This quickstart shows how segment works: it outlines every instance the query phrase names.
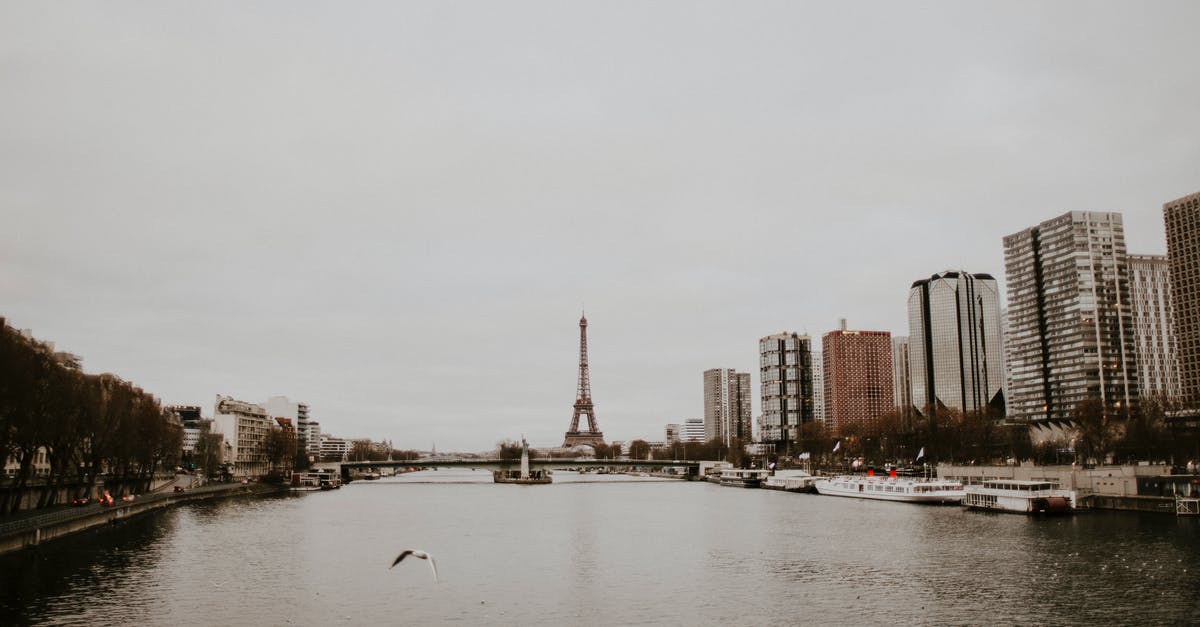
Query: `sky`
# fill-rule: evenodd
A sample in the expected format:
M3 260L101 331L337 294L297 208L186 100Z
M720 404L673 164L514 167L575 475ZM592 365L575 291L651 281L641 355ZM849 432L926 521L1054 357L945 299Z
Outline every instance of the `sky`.
M199 404L210 417L217 393L257 402L278 394L306 402L326 433L391 440L396 448L481 451L524 434L535 447L560 445L575 403L580 312L587 313L592 392L598 424L608 440L661 439L664 424L702 415L702 371L716 367L750 371L757 391L757 339L784 330L820 336L846 317L850 328L907 334L906 299L911 282L950 268L992 274L1004 284L1002 237L1072 210L1122 211L1129 252L1165 253L1161 206L1200 189L1200 4L1193 2L495 2L0 2L0 317L82 357L85 371L117 373L171 404Z

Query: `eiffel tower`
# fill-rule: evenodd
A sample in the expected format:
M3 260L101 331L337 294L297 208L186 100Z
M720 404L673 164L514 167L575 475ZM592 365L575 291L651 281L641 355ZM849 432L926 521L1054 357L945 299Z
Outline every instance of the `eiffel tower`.
M587 322L585 315L580 317L580 334L579 370L577 398L569 430L566 432L563 448L570 448L582 445L595 446L604 444L603 434L597 428L590 388L590 382L587 353L587 340L586 336ZM587 421L587 430L579 431L580 415L586 415Z

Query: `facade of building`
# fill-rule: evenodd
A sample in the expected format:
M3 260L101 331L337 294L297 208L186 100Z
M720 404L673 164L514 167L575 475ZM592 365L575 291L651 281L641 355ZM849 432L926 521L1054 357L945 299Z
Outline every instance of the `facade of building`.
M683 442L704 442L705 435L704 420L697 418L685 418L682 425L681 438Z
M892 408L894 399L892 384L891 343L891 332L846 330L844 320L840 329L823 334L822 340L826 417L829 428L836 434L841 434L850 424L870 428L876 425L880 416Z
M182 450L185 460L194 452L202 433L202 421L201 408L197 406L174 405L165 407L164 410L176 416L183 429L183 435Z
M320 441L321 443L319 449L321 458L325 460L336 461L346 459L353 447L353 443L351 440L323 435Z
M1172 318L1174 330L1181 395L1184 401L1192 405L1200 404L1200 192L1164 204L1163 209L1170 282Z
M1006 412L1011 420L1068 419L1080 401L1097 398L1109 413L1124 413L1138 400L1138 378L1129 293L1128 267L1121 214L1074 211L1004 237L1008 308L1007 356L1012 378Z
M745 442L752 440L751 393L750 373L740 373L733 369L718 369L704 370L703 377L705 440L718 439L727 446L735 439Z
M297 455L309 457L310 461L314 461L315 453L309 453L308 442L319 442L319 437L310 441L312 423L309 413L308 404L292 401L285 396L274 396L266 400L263 406L272 418L288 418L294 427L296 441Z
M813 407L813 420L824 427L828 427L825 413L824 392L824 377L822 351L813 351L811 355L812 373Z
M1139 394L1141 398L1158 397L1165 399L1180 399L1181 393L1174 328L1172 321L1169 262L1165 255L1139 255L1129 254L1128 259L1130 290L1135 348L1137 356L1139 381Z
M892 342L893 388L893 402L894 406L902 409L912 407L912 389L911 372L909 364L909 338L904 336L893 336Z
M232 464L234 475L251 477L264 475L268 470L268 464L265 444L267 436L273 427L273 422L261 405L238 400L227 396L217 395L214 410L213 426L216 433L220 433L229 447L230 455L226 462Z
M900 407L914 407L918 412L945 407L967 412L986 410L996 417L1003 417L1005 409L1004 382L999 306L1000 295L997 281L989 274L974 274L958 271L946 271L914 282L910 289L908 304L909 333L908 350L911 391L910 403Z
M681 425L677 423L668 423L665 427L664 433L666 443L669 445L677 443L681 441Z
M776 453L783 455L802 452L796 447L800 436L800 425L813 421L812 362L811 339L807 335L785 332L764 337L759 340L760 374L760 397L763 421L760 436L764 444L774 445Z

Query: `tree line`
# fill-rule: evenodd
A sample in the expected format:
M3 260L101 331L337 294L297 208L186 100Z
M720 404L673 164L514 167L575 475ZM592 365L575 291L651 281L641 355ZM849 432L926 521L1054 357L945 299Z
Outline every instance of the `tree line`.
M83 372L77 359L67 353L55 353L46 345L23 336L0 319L0 460L16 462L16 474L6 479L0 502L0 513L16 512L27 489L40 488L35 508L55 504L64 493L66 499L89 495L103 474L105 484L120 492L135 487L144 490L156 470L175 466L182 447L182 426L165 413L157 398L112 374L91 375ZM37 478L35 461L43 451L49 474Z

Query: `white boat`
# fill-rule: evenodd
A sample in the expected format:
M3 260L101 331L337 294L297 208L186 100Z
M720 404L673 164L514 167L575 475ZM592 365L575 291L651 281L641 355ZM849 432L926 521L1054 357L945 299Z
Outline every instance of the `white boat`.
M802 470L777 470L769 477L768 477L762 487L772 489L791 491L805 491L810 489L813 483L817 478Z
M963 485L956 481L908 478L861 476L841 476L817 480L814 485L819 494L878 500L938 504L949 503L956 504L960 503L965 494Z
M968 486L962 504L968 508L1023 513L1069 513L1075 509L1075 492L1056 488L1054 483L1047 481L1013 480L988 480L979 485Z
M770 470L760 469L724 469L721 471L719 483L724 486L750 488L758 488L766 480L770 473Z

